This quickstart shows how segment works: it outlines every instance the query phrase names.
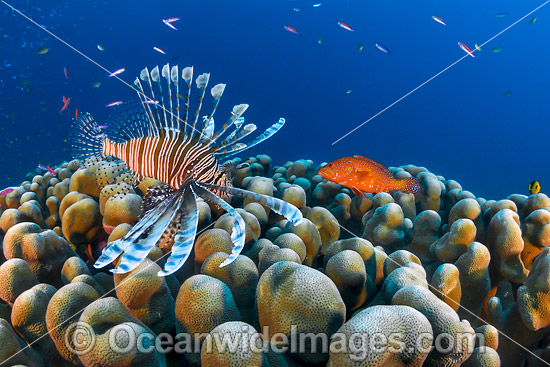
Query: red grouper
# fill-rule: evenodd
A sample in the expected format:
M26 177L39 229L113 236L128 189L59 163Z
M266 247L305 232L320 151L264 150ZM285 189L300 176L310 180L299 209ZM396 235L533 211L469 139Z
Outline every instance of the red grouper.
M318 174L325 179L334 182L352 189L356 195L360 195L364 192L370 193L389 192L396 190L408 192L416 194L420 187L418 180L413 177L397 179L391 171L382 165L368 158L357 155L351 157L344 157L336 160L322 167L318 170Z

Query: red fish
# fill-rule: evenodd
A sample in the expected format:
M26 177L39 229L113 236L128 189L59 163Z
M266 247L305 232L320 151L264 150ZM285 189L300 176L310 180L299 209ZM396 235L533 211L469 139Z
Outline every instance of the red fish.
M76 108L75 113L75 120L78 119L78 112L79 114L78 108Z
M64 104L61 110L60 109L60 113L64 111L68 106L70 102L70 98L65 98L67 97L63 96L63 100Z
M55 176L56 176L55 172L54 172L52 168L51 170L51 168L49 165L46 167L48 172Z
M388 192L396 190L404 191L416 194L420 188L418 180L413 177L400 179L396 179L391 171L382 165L372 160L362 156L356 155L352 157L344 157L336 160L326 165L319 169L318 174L325 179L342 185L352 189L356 195L360 195L364 192L371 193Z
M68 68L64 67L64 74L67 79L68 79L67 69Z

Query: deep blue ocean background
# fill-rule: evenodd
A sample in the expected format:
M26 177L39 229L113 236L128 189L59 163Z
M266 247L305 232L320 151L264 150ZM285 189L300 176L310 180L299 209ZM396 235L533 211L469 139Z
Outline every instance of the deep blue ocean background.
M481 44L544 2L532 0L517 1L471 0L448 2L433 0L342 1L321 0L322 6L312 7L319 0L273 1L227 1L217 0L183 1L13 1L6 1L109 70L127 69L119 76L131 84L142 68L169 63L195 67L195 74L211 72L210 86L222 82L228 84L216 116L218 124L227 118L233 104L249 103L245 121L257 123L259 133L283 116L287 125L271 139L240 155L244 158L261 153L270 154L274 165L301 158L312 159L317 164L353 154L364 155L389 167L411 164L427 167L430 171L461 183L463 188L488 199L501 199L513 193L527 194L528 183L536 179L550 192L549 150L550 116L550 3L535 14L537 21L530 25L530 16L476 52L476 59L468 57L337 144L331 143L464 55L456 41L462 41L474 50L474 43ZM101 123L107 124L111 110L104 105L117 100L137 100L137 95L132 90L0 2L0 188L18 184L40 164L52 166L71 159L68 141L74 110L88 111ZM161 19L178 16L177 32L165 25ZM60 114L63 96L70 97L70 104L64 114ZM393 51L389 56L374 46L379 41ZM355 29L352 33L336 25L340 20ZM433 21L432 14L443 18L447 27ZM46 55L36 53L43 45L50 48ZM287 24L300 32L296 35L284 29ZM154 46L164 49L166 56L153 50ZM492 47L502 47L502 52L492 52ZM96 82L102 83L98 89L91 86ZM365 48L358 52L360 42Z

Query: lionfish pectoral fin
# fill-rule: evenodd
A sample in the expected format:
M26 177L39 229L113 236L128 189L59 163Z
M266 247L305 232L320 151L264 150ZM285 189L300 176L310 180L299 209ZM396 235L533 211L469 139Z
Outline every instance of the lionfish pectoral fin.
M94 267L99 268L106 266L111 263L130 246L138 240L150 227L154 225L158 218L164 211L170 202L169 200L165 200L151 210L148 214L138 221L126 235L120 239L110 243L103 251L101 255L94 264Z
M121 259L116 269L110 271L117 274L128 272L136 268L144 259L159 240L178 212L182 204L183 199L180 191L176 191L163 202L159 205L163 210L159 213L155 210L145 216L143 220L150 216L154 216L155 223L150 227L147 232L142 234L130 242L130 246L125 249Z
M168 258L163 270L157 272L158 276L166 276L171 274L178 270L187 260L192 250L198 225L198 212L195 193L194 194L193 189L190 185L185 191L180 201L182 204L180 209L181 219L181 225L175 237L175 241L171 250L171 256Z
M242 217L233 207L213 193L197 184L195 184L194 188L199 196L208 201L222 208L234 217L234 221L231 236L234 246L230 255L219 267L223 267L229 264L235 260L242 250L244 246L245 236L245 223Z
M205 186L225 193L243 198L248 198L268 207L276 213L284 216L287 220L291 221L295 225L302 223L303 216L300 210L293 205L282 200L269 196L233 187L222 186L214 184L204 184Z

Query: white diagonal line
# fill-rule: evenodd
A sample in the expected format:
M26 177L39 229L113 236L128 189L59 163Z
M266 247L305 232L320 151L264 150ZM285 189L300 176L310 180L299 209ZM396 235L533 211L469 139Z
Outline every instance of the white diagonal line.
M356 127L332 143L334 145L380 115L389 109L433 80L466 58L469 54L466 54L433 76L410 91L383 109ZM490 42L538 10L550 2L550 0L548 0L542 4L519 19L480 45L483 46ZM477 51L477 48L471 51L473 53Z

